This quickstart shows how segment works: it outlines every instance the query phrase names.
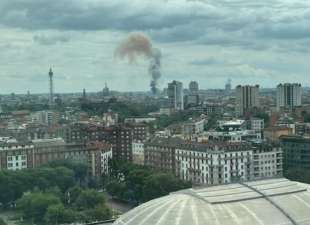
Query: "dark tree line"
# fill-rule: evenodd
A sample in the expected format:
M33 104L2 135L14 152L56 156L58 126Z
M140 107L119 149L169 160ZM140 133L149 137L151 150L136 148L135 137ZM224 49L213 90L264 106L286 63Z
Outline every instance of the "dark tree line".
M118 163L114 161L112 164L112 172L106 184L106 188L109 194L118 199L123 200L130 203L139 204L146 201L163 196L175 191L182 189L191 188L191 183L182 181L170 173L163 171L151 169L147 167L143 166L134 165L129 163Z
M136 117L147 116L149 112L153 112L159 110L159 109L156 105L152 105L135 103L131 103L119 102L115 100L112 99L108 102L102 102L98 103L90 102L83 102L81 105L81 109L91 115L101 115L109 110L111 110L118 113L119 115L120 120L122 120L128 117Z
M99 220L111 219L112 212L106 204L104 195L93 189L88 188L87 166L80 163L68 161L56 161L39 168L14 171L4 170L0 171L0 202L3 208L9 207L18 211L23 219L30 222L38 224L53 224L79 222L89 222Z

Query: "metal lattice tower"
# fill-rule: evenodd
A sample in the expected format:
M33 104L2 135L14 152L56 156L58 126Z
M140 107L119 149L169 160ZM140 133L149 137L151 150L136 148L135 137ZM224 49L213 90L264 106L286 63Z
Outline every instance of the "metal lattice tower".
M53 77L53 73L52 68L50 68L49 72L48 76L49 74L49 104L50 106L53 105L54 96L54 92Z

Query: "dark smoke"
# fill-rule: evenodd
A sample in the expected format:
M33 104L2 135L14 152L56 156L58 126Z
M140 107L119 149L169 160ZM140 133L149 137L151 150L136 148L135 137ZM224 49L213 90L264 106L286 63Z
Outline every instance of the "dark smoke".
M161 52L158 48L153 48L150 39L142 34L137 33L129 35L126 40L121 43L115 52L115 56L121 59L128 58L129 63L135 62L137 58L142 56L150 60L149 73L151 76L151 80L150 84L152 93L156 94L158 90L157 88L158 82L161 76Z

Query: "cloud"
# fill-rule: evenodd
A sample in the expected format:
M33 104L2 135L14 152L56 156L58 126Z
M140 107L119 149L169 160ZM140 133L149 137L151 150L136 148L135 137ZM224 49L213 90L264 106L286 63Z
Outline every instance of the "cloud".
M134 67L113 61L113 52L120 41L133 31L146 33L163 52L163 71L162 88L172 79L179 79L185 82L190 79L201 81L201 87L220 87L230 77L236 82L262 82L262 85L273 85L279 82L294 80L307 83L310 67L308 61L310 50L310 2L306 0L262 0L258 1L238 0L159 0L155 1L127 0L0 0L0 6L0 90L21 89L25 86L40 91L45 91L47 87L46 75L51 64L55 69L55 79L58 90L74 91L87 87L100 90L107 80L112 88L123 90L148 90L148 79L141 79L146 76L144 66L140 64ZM25 81L25 85L19 86L15 84L17 79Z
M33 41L38 43L42 45L53 45L58 43L62 43L70 41L70 37L67 35L51 35L49 36L42 34L38 35L34 35L33 37Z

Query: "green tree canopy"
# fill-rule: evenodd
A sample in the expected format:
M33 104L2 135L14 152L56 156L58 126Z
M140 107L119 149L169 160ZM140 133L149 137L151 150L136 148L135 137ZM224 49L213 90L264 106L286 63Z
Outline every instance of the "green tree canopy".
M62 204L60 198L51 193L47 193L37 192L36 193L32 193L24 194L22 198L17 201L17 208L21 211L24 218L28 220L32 220L36 222L42 222L44 218L45 213L46 213L48 208L54 205L60 205Z

